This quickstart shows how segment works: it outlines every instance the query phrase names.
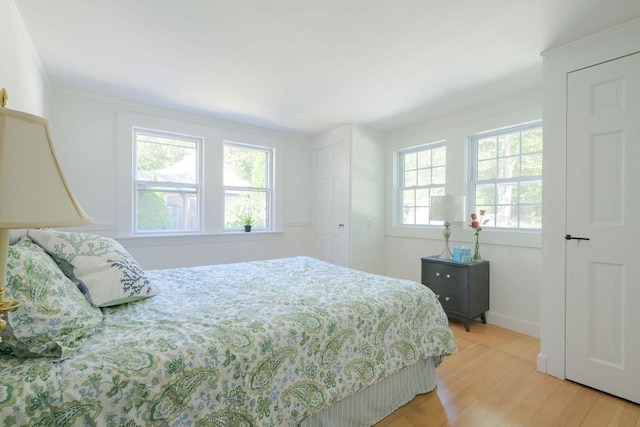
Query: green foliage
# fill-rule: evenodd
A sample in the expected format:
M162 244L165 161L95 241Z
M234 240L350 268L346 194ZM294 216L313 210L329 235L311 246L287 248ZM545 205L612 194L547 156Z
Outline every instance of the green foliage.
M173 224L171 218L169 210L165 202L163 192L150 192L146 191L139 193L138 199L137 220L137 226L138 230L168 230L173 228Z

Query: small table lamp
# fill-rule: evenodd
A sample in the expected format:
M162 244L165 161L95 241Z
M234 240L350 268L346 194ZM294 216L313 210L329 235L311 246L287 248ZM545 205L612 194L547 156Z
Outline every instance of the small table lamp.
M9 237L9 229L18 229L85 225L93 223L93 219L86 214L75 199L69 188L57 161L50 134L48 121L40 117L6 108L7 102L6 92L4 88L0 92L0 290L4 291L5 284ZM4 300L0 291L0 307L7 309L15 307L15 301Z
M444 221L444 228L443 233L445 241L445 246L442 252L438 257L442 259L452 259L452 254L449 248L450 226L450 222L460 221L464 221L465 217L465 196L460 196L447 195L443 196L431 196L430 220L435 221Z

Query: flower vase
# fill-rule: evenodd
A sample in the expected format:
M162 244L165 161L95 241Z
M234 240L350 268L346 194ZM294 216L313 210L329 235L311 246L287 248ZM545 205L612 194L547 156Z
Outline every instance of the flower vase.
M475 234L475 240L474 251L473 255L471 259L472 262L480 262L483 260L482 259L479 252L479 234L477 231Z

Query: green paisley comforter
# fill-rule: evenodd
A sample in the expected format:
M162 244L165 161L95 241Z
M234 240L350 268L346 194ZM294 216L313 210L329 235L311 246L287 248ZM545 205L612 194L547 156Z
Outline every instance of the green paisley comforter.
M69 426L294 426L307 416L423 358L434 357L437 363L456 349L445 315L432 292L420 284L346 269L303 256L277 260L189 268L147 271L148 278L159 294L147 300L104 309L103 330L89 337L77 354L59 363L45 358L23 359L0 355L0 419L6 425Z

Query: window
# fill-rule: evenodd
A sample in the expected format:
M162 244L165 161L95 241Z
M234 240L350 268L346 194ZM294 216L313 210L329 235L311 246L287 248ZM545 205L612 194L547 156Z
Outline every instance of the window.
M471 138L470 205L475 207L476 211L485 210L486 227L518 229L541 229L542 219L542 128L541 121L477 135Z
M242 229L244 225L243 217L250 215L253 221L252 225L254 229L272 229L272 167L273 149L264 147L225 142L224 147L224 227L225 231L233 231Z
M446 147L444 142L440 142L398 152L398 165L399 199L401 225L427 225L431 223L429 219L430 202L431 196L445 195L446 171Z
M172 134L138 128L134 128L135 178L134 233L170 233L199 232L201 228L200 204L201 194L200 161L202 145L202 138Z

